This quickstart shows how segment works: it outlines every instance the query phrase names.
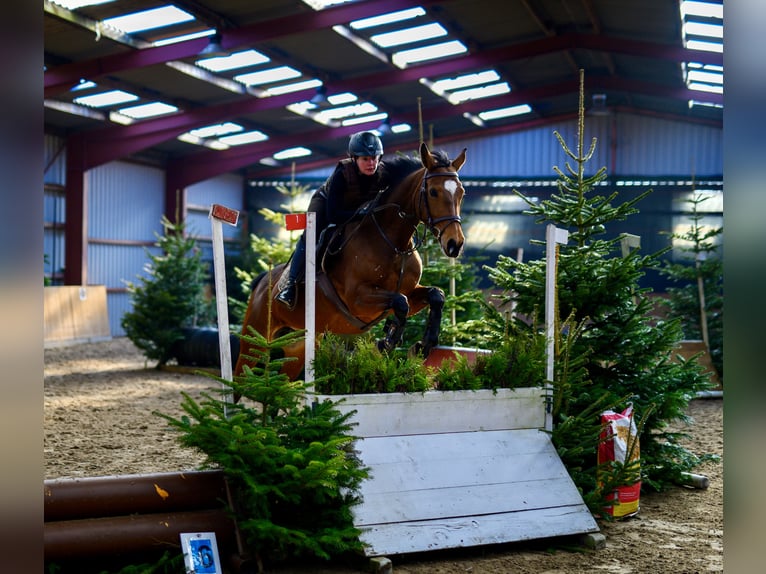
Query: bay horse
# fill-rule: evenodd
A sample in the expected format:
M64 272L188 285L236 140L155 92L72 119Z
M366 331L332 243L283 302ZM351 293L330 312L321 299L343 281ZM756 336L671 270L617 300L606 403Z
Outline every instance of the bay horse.
M378 348L385 352L394 348L401 338L407 318L429 306L429 313L423 339L410 350L426 357L438 341L444 296L440 288L421 285L422 261L417 249L424 238L416 234L420 222L436 237L445 255L453 259L461 254L465 241L460 214L464 190L457 173L465 162L466 148L452 161L443 151L431 152L424 142L420 146L420 159L400 155L384 163L390 185L373 199L363 216L354 218L337 229L317 267L315 332L352 335L365 333L385 318L384 338L378 341ZM274 299L286 278L286 263L273 268L271 282L265 272L254 282L241 332L246 336L253 329L270 341L290 330L305 329L304 284L300 285L296 306L291 310ZM304 338L284 348L285 356L298 359L284 363L282 370L295 381L304 367ZM242 337L234 375L242 375L244 365L253 366L248 342Z

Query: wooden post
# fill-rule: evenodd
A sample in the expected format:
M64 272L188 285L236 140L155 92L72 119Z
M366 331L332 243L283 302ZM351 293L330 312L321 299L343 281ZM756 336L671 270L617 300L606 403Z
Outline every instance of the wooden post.
M556 227L552 224L548 224L546 231L546 275L545 310L547 350L546 355L546 378L547 382L545 388L546 412L545 429L552 432L552 409L554 370L555 342L556 311L557 307L556 280L558 245L568 243L568 231Z
M226 281L224 259L222 221L236 227L239 215L238 211L214 203L211 207L209 216L211 220L214 267L214 277L217 311L220 359L221 367L221 378L232 382L232 368L228 314ZM226 416L226 405L229 401L228 393L224 398L224 413Z
M310 404L314 391L313 383L314 379L313 364L315 353L315 306L316 300L315 295L316 273L316 215L314 212L285 214L285 226L288 231L304 230L306 246L305 283L304 295L305 303L304 307L305 311L304 322L305 331L304 348L304 379L308 384L306 401Z
M306 240L305 309L305 326L306 330L305 343L305 381L311 385L307 390L309 396L314 394L314 376L313 363L315 355L315 344L316 340L315 325L315 306L316 302L315 291L316 269L316 214L308 211L306 221Z

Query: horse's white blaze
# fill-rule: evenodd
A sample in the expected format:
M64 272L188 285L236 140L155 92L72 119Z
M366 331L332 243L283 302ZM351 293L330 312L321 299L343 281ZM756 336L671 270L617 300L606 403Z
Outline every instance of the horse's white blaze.
M458 186L457 182L453 180L446 180L443 185L444 189L448 192L454 197L455 194L457 190Z

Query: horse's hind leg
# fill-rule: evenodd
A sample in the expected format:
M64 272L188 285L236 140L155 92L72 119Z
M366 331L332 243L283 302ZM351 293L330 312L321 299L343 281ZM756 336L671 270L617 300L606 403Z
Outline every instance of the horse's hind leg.
M414 351L422 353L423 357L428 357L432 348L438 345L441 324L442 312L445 300L445 295L443 291L435 286L428 288L428 297L429 313L423 338L421 342L415 345Z
M377 345L379 350L387 352L394 348L401 338L409 311L409 304L406 297L401 294L396 294L392 300L391 307L394 315L388 319L384 326L384 338L378 341Z

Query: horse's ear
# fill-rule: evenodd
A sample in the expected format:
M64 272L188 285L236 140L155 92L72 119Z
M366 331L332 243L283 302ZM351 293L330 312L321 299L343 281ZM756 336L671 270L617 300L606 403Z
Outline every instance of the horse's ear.
M433 158L425 142L421 142L420 149L420 153L421 161L424 166L427 170L431 170L435 167L435 163Z
M465 161L466 157L467 148L464 148L460 154L452 161L452 165L455 171L459 171Z

